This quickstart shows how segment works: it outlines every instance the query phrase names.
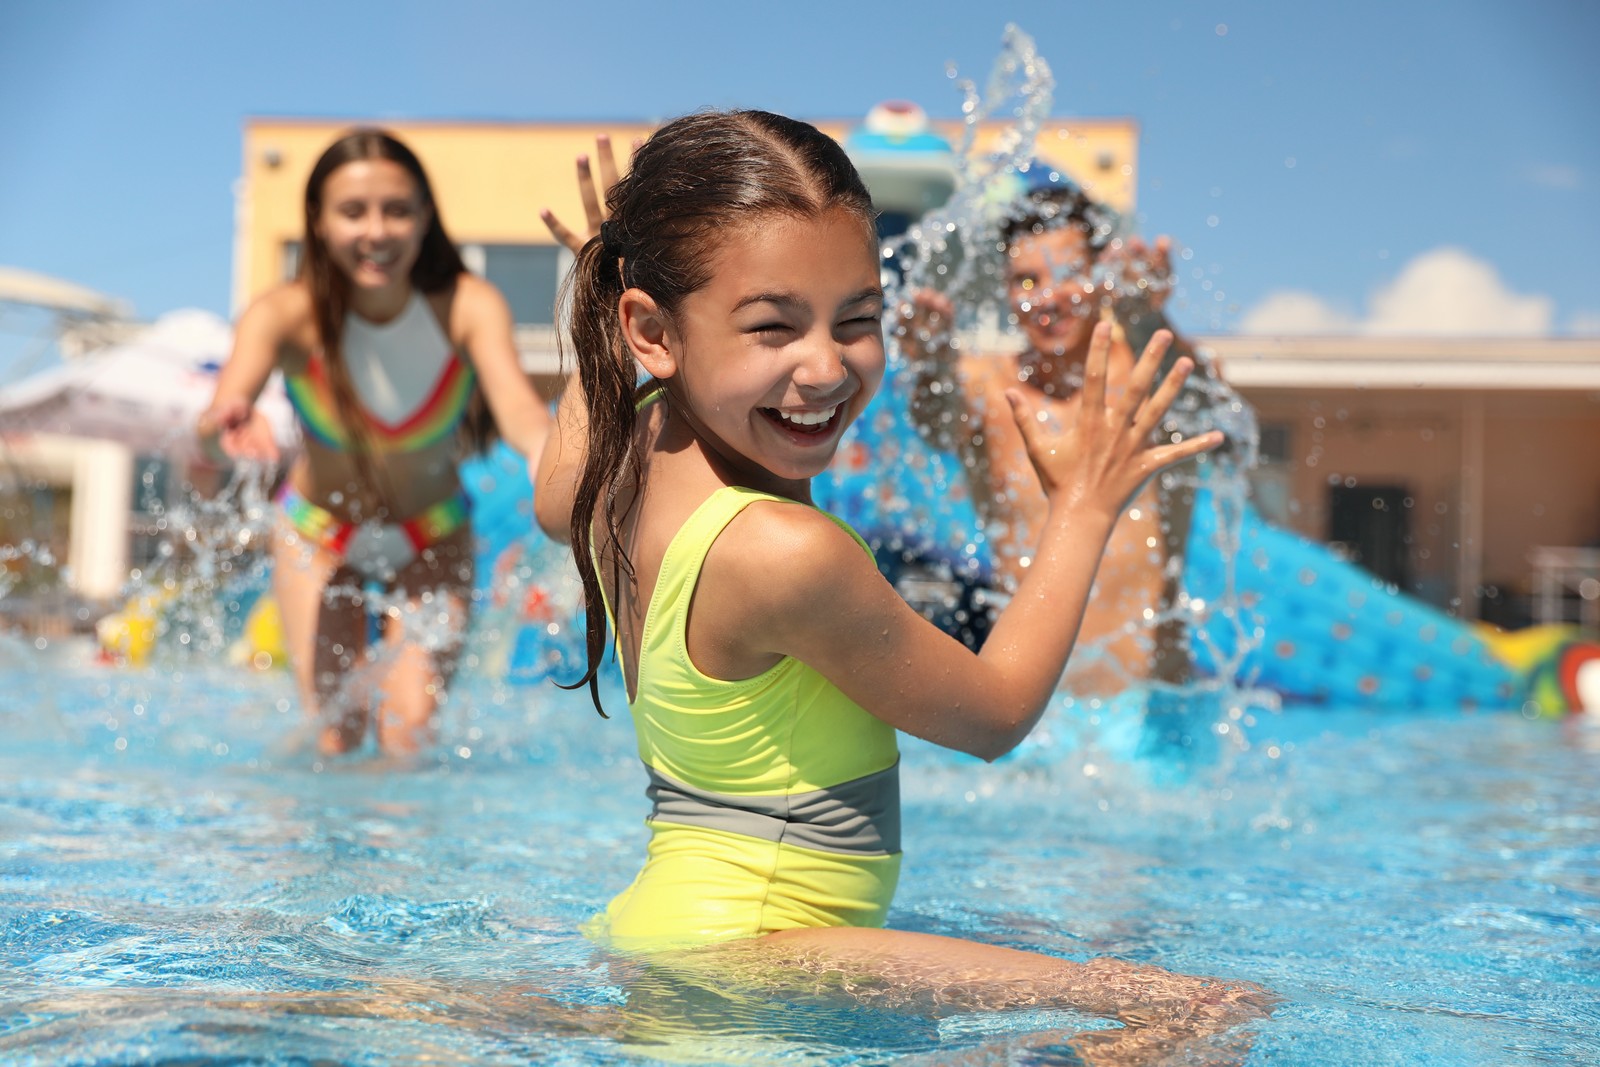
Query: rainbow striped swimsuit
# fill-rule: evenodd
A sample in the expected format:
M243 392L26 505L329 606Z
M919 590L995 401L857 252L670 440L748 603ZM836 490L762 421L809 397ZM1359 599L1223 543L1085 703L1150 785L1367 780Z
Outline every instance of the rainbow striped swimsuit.
M421 402L408 415L391 422L380 416L364 400L360 414L373 451L385 453L413 453L445 442L463 419L475 386L475 371L451 346L422 293L414 290L405 310L389 323L373 324L353 314L346 316L344 346L354 384L365 384L375 395L386 396L394 408L399 391L393 379L412 369L405 361L416 359L423 368L439 364L428 357L444 351L442 367ZM288 524L303 538L370 576L389 578L415 556L468 524L471 503L463 490L399 522L349 522L301 494L287 481L277 498ZM301 372L285 376L286 392L307 437L329 450L349 452L356 444L342 419L322 353L314 351ZM357 367L368 372L368 382L355 383Z
M391 423L364 406L362 413L368 438L375 450L385 452L415 452L445 441L462 420L475 387L475 372L451 347L422 294L414 291L405 311L392 322L374 325L352 314L345 319L345 353L351 366L358 351L381 363L398 365L405 357L424 358L443 349L449 353L432 387L410 414ZM332 451L350 451L353 439L339 412L325 361L320 350L312 352L303 371L285 376L286 393L307 436ZM383 355L399 351L399 357L384 361Z

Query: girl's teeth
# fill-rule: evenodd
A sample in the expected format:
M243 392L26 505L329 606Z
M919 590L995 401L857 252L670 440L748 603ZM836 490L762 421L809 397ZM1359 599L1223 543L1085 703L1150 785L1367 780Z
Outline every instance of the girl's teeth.
M837 410L837 406L824 411L812 412L778 412L779 416L785 421L805 426L814 426L822 424L830 420Z

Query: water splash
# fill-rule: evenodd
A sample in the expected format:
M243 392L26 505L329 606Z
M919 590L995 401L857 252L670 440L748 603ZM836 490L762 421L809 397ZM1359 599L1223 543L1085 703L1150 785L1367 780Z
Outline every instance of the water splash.
M1006 227L1043 216L1034 232L1052 229L1051 208L1029 195L1040 189L1071 189L1071 181L1048 161L1037 157L1035 145L1054 103L1055 82L1050 68L1027 33L1008 25L999 54L982 93L973 80L958 80L964 125L955 156L956 183L951 198L884 246L890 306L907 307L916 294L931 290L949 299L954 320L931 328L916 319L916 345L891 345L889 394L902 402L923 387L936 392L960 390L952 364L956 357L1016 356L1027 347L1008 293ZM1274 696L1254 690L1239 669L1260 639L1260 621L1238 595L1233 573L1259 440L1255 411L1219 376L1208 352L1199 351L1197 368L1162 428L1176 440L1219 428L1229 440L1225 450L1162 475L1166 498L1197 494L1198 506L1213 509L1216 534L1204 549L1221 555L1226 576L1222 595L1206 601L1182 593L1157 608L1152 624L1178 626L1208 647L1218 668L1216 678L1174 689L1142 683L1151 693L1150 703L1165 708L1154 743L1148 734L1138 745L1177 746L1199 758L1202 752L1247 746L1246 733L1258 709L1277 706ZM1091 203L1085 214L1090 247L1100 250L1091 262L1058 271L1073 315L1096 316L1118 304L1126 325L1137 325L1142 308L1154 306L1175 288L1174 273L1138 252L1129 220L1107 206ZM946 484L928 484L912 491L936 510L953 498ZM1076 651L1079 661L1095 658L1117 666L1105 647L1110 637ZM987 150L978 150L980 129L999 120L1005 127ZM938 462L899 468L914 479L940 475ZM967 553L980 554L989 531L981 515ZM1168 561L1168 578L1181 579L1182 557ZM1218 627L1227 629L1230 640L1216 640ZM896 521L917 509L904 505Z
M148 568L133 571L126 595L131 602L145 602L161 609L154 613L154 642L157 647L175 647L208 657L223 654L236 636L244 605L265 586L268 570L267 552L273 519L269 493L273 476L270 466L244 461L235 466L222 490L208 498L190 490L170 507L158 499L147 500L145 508L159 540L155 560Z

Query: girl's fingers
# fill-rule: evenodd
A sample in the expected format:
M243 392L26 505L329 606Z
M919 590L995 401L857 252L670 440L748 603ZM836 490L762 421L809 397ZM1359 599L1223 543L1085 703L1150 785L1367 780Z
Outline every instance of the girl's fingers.
M1005 389L1004 394L1010 406L1013 418L1024 440L1025 445L1031 444L1035 429L1035 420L1031 408L1020 392L1014 389Z
M1010 405L1013 418L1023 439L1025 448L1030 457L1037 453L1039 446L1039 435L1042 422L1041 413L1036 411L1019 390L1007 389L1004 394Z
M1157 389L1146 401L1135 417L1133 424L1135 432L1146 437L1155 430L1181 391L1193 368L1193 362L1186 357L1178 360Z
M1101 417L1106 410L1106 386L1107 370L1111 340L1111 324L1103 321L1095 325L1085 366L1085 376L1082 394L1082 404L1085 414L1093 413Z
M585 241L558 220L556 216L548 208L540 211L540 216L547 228L557 240L575 254L581 249Z
M608 193L620 178L611 142L608 134L599 134L596 138L596 154L603 193Z
M577 159L577 167L579 190L590 232L598 232L599 227L604 218L600 205L588 156L580 155Z
M1220 447L1227 439L1221 430L1212 430L1177 443L1160 446L1150 450L1148 456L1159 471Z
M1135 365L1129 380L1129 385L1118 407L1118 412L1125 420L1130 419L1149 396L1153 382L1167 351L1173 342L1172 332L1165 330L1158 330L1147 344Z

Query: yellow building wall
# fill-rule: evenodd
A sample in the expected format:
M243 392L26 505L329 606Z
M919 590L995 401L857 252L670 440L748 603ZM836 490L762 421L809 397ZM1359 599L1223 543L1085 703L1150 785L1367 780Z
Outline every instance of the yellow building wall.
M447 232L459 244L553 244L538 214L546 206L564 220L581 220L582 210L573 176L576 156L593 152L595 134L607 132L623 157L633 142L648 136L655 127L647 123L487 123L394 121L381 123L416 152L429 175ZM258 119L246 121L236 223L233 301L235 315L253 298L283 279L285 243L302 239L304 183L317 158L339 135L361 121ZM1075 120L1043 127L1037 139L1037 154L1063 169L1090 193L1120 211L1130 211L1135 203L1138 128L1132 120ZM822 120L817 126L841 141L857 124L857 120ZM978 151L990 151L1005 128L997 124L981 129L974 143ZM960 122L935 122L934 127L954 144L960 143Z

